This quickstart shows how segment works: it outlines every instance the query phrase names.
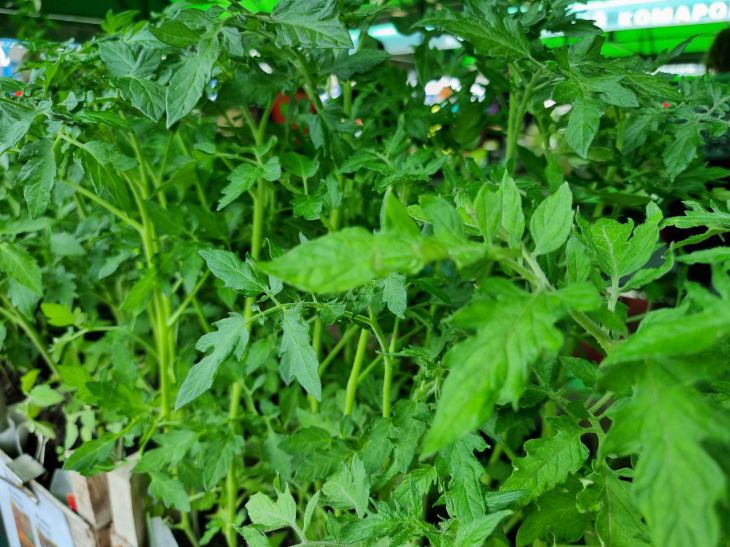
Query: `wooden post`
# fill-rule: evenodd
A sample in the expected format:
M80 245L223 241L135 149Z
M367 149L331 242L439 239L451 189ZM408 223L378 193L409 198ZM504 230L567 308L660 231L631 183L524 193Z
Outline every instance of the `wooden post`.
M70 471L68 475L74 497L75 497L77 513L87 521L94 529L98 530L107 527L111 522L111 508L109 498L109 492L106 474L101 474L90 477L85 477L76 472Z
M108 488L113 525L112 536L112 547L143 547L145 543L145 520L144 501L146 494L146 484L143 476L139 474L134 474L130 471L136 464L135 458L131 458L126 464L112 471L107 474Z

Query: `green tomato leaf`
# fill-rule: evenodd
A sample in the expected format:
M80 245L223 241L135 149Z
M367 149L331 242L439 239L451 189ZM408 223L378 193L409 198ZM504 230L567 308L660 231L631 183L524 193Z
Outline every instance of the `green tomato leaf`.
M136 473L144 473L154 471L163 471L177 466L186 456L191 449L195 446L198 441L199 437L195 432L184 429L172 430L159 434L154 437L157 447L145 451L133 471Z
M407 307L407 293L405 283L406 279L403 275L396 273L390 273L383 281L383 298L388 308L393 314L402 319L404 318L405 311Z
M151 481L148 490L151 496L163 502L166 507L173 508L183 511L189 511L191 507L187 493L182 483L179 481L159 472L153 472L149 474Z
M158 122L161 118L165 111L165 88L161 85L153 81L147 79L134 76L125 76L115 80L115 84L120 90L124 99L128 101L137 109L154 122Z
M563 183L557 191L539 204L530 220L530 232L535 244L534 254L539 255L551 252L562 246L567 240L571 230L573 221L572 196L568 183Z
M478 329L477 334L453 346L444 357L444 364L450 371L444 383L434 420L425 440L423 452L429 454L460 438L478 426L491 415L497 401L517 403L524 389L528 374L528 366L543 352L556 353L562 344L562 335L554 326L558 313L551 298L542 293L527 294L515 287L511 294L501 299L476 301L459 311L453 318L455 324Z
M214 36L204 36L199 40L197 55L190 55L185 57L180 67L175 71L167 89L165 107L167 115L166 124L168 129L185 116L195 107L211 77L213 66L218 57L219 49L218 39Z
M334 63L329 66L329 71L342 80L347 80L356 74L366 73L388 60L391 55L386 51L375 49L362 49L351 54L345 53L336 59Z
M604 495L600 511L597 515L595 525L597 534L606 545L614 545L618 547L641 547L650 545L648 531L635 504L631 491L631 483L621 480L610 471L605 471Z
M122 171L127 171L138 167L138 161L122 153L117 146L109 142L96 140L93 140L83 144L83 149L87 151L99 164L112 169Z
M576 283L586 281L589 277L592 270L591 261L585 246L575 235L569 237L566 247L566 274L569 282Z
M337 16L337 3L333 0L280 0L272 12L271 17L276 24L276 43L278 47L297 46L323 48L344 48L351 49L353 44L349 33Z
M497 527L506 517L510 516L513 512L509 510L503 510L488 515L484 515L472 520L460 524L454 542L454 547L472 547L476 545L483 545L487 538L495 531Z
M248 327L244 318L238 314L232 313L227 318L214 323L216 330L201 337L196 344L197 351L212 351L192 368L183 382L178 393L175 408L178 409L192 401L211 388L218 368L225 360L232 358L238 361L242 359L249 337Z
M702 444L713 436L727 441L727 421L717 422L720 415L706 398L673 373L670 365L653 362L646 365L637 379L632 398L614 415L614 422L602 447L603 454L619 454L638 453L638 457L632 491L636 505L647 522L652 545L671 547L683 547L689 545L717 545L721 535L721 520L717 510L720 500L727 499L727 482L721 467Z
M662 218L661 212L655 204L651 203L647 206L646 213L647 217L646 222L634 228L633 222L621 223L611 219L601 219L591 224L579 219L584 238L595 260L603 272L611 278L617 280L622 277L638 270L647 263L653 253L659 237L659 224Z
M50 325L58 327L64 327L72 325L76 323L77 317L69 306L56 303L47 303L45 302L41 304L41 309L45 317L47 318Z
M698 148L702 141L697 126L690 122L688 122L680 127L674 135L669 146L665 148L662 157L670 180L674 181L678 175L683 172L697 155Z
M142 78L149 76L154 72L160 63L161 59L159 50L135 47L129 44L119 41L112 42L104 42L99 45L99 51L102 61L112 76L121 77L135 76Z
M104 156L98 158L94 155L103 149L97 149L92 145L87 151L86 147L80 155L83 168L91 180L96 194L108 201L112 201L117 206L124 211L130 211L132 208L132 203L126 183L114 168L107 168L107 166L112 160ZM106 148L106 150L111 150L111 148ZM125 163L125 167L129 164Z
M322 491L326 498L327 504L336 509L349 509L354 508L359 518L363 518L367 510L370 487L370 482L363 464L355 454L349 467L344 463L339 471L328 480L322 487Z
M217 210L219 211L234 201L240 196L249 190L253 187L259 175L259 168L248 163L242 163L235 168L227 177L229 183L222 191L223 196L218 203Z
M320 496L320 491L317 491L310 499L307 503L304 514L303 519L303 530L306 531L309 527L310 523L318 504Z
M134 316L138 315L144 310L152 295L157 279L157 269L153 267L146 270L144 274L132 287L126 297L121 307L125 310L130 311Z
M22 167L17 178L17 184L21 185L31 218L38 218L46 211L50 202L56 174L56 161L52 143L44 139L34 142L24 147L22 156L29 159Z
M249 261L243 262L230 251L212 250L199 250L199 255L204 259L210 270L215 276L223 281L226 287L239 291L248 296L256 296L268 290L268 285L259 278L252 265Z
M688 229L698 227L706 227L711 230L726 231L730 230L730 212L723 210L718 204L711 202L711 208L705 207L701 204L694 201L685 201L684 204L688 207L683 216L670 218L665 222L669 225L684 229ZM725 209L729 208L726 205Z
M243 163L239 165L228 175L227 179L230 183L222 190L223 196L218 202L217 210L221 210L253 187L259 178L263 178L269 181L274 181L279 179L281 175L281 166L277 157L272 157L262 166L253 165L249 163Z
M626 108L631 108L640 106L636 94L630 89L623 86L620 82L625 78L621 75L608 75L582 79L579 82L584 85L591 91L600 94L601 100L608 104Z
M266 536L260 532L255 528L251 526L237 528L237 531L246 542L247 547L270 547L270 544Z
M408 210L405 206L392 191L387 191L382 206L380 216L380 222L382 231L387 234L389 233L396 234L405 239L418 240L421 236L421 232L414 220L409 215Z
M529 492L529 497L522 500L535 499L544 493L567 480L569 476L579 470L588 458L589 452L585 445L579 440L584 431L561 420L558 432L555 436L544 439L535 439L525 442L525 448L527 455L513 462L514 469L511 475L502 485L501 490L525 490Z
M689 253L678 258L678 261L687 264L712 264L723 263L730 260L730 247L718 247L710 249L705 249ZM671 269L671 261L669 267Z
M730 309L725 302L698 313L688 314L680 317L658 315L655 321L651 314L645 318L637 332L624 341L613 347L603 364L607 365L650 358L665 357L698 353L710 347L721 337L730 333Z
M351 227L301 244L272 262L258 264L258 268L264 272L302 289L319 293L328 293L348 290L365 284L377 276L371 263L376 244L375 236L370 232L360 227ZM345 257L357 257L355 261Z
M602 112L600 103L594 100L585 98L581 98L574 102L565 133L565 139L568 144L577 154L583 158L587 158L588 150L596 135L599 129Z
M478 227L486 243L491 243L496 240L501 221L501 192L490 190L489 185L485 183L480 189L475 199L474 205Z
M255 493L246 504L246 509L251 520L255 524L264 527L267 531L296 526L296 504L287 486L284 492L277 492L277 501L275 502L268 496L260 492Z
M484 516L487 510L483 484L481 480L485 472L484 468L474 452L484 451L486 444L478 435L470 434L454 443L442 451L442 458L447 461L450 478L445 498L447 510L450 516L457 519L463 523L471 522Z
M645 268L639 269L636 273L632 275L629 281L622 286L622 290L626 291L639 289L661 278L671 271L674 265L674 254L670 251L660 266L651 268Z
M289 308L285 308L282 313L282 334L280 352L281 359L280 370L282 377L286 383L290 383L293 379L297 380L306 391L318 400L321 400L321 383L318 372L319 365L316 354L310 343L308 324L303 319L301 313L301 305Z
M29 393L29 398L32 403L43 408L59 404L64 400L64 396L45 384L39 385L32 388Z
M432 16L422 19L417 25L422 26L432 26L460 37L473 45L476 52L482 55L504 59L515 59L528 57L530 53L530 46L524 30L518 21L513 18L501 17L494 14L485 14L481 16L471 12L468 16L446 12L446 15Z
M561 356L560 359L561 364L574 376L582 381L587 387L593 387L597 382L599 375L599 370L596 364L580 358L565 356Z
M0 267L6 275L36 295L41 295L43 291L41 271L36 261L30 254L17 244L4 242L0 242Z
M166 20L156 27L149 27L149 31L162 43L168 45L178 48L186 48L198 42L200 35L191 29L181 21L173 20Z
M500 227L505 231L508 243L511 248L519 248L521 245L521 241L525 226L525 221L520 193L513 178L505 173L500 188L498 192L501 197L501 202L500 206L501 214Z
M283 154L280 159L281 161L281 167L287 172L299 178L312 178L319 168L319 163L316 158L311 158L291 151Z
M580 512L577 507L576 500L577 488L549 492L536 501L537 509L524 519L517 533L516 544L520 546L533 544L541 539L568 544L573 544L581 538L589 525L591 518L589 514Z
M76 471L85 476L90 476L100 472L106 471L111 468L111 460L118 437L118 435L113 433L107 433L96 439L84 443L72 453L70 457L65 461L64 469Z
M471 264L483 256L483 249L481 245L469 241L466 236L464 224L454 207L441 197L428 195L421 198L421 209L428 221L432 224L434 240L448 250L449 256L461 267Z
M26 134L30 128L35 118L43 112L32 108L28 108L18 105L3 103L0 106L0 154L2 154L17 144Z
M210 489L216 486L226 475L229 465L236 457L240 457L243 454L244 446L243 438L239 435L228 434L216 439L207 449L208 455L205 460L203 471L203 484L206 489Z

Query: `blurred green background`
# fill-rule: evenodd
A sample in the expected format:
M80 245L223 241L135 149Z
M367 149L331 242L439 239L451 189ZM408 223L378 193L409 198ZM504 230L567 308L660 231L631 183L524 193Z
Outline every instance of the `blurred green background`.
M730 2L710 2L703 0L645 0L632 2L628 0L599 0L577 5L576 9L587 9L589 13L604 17L609 21L608 41L604 50L605 54L615 56L638 54L649 55L670 49L692 36L696 37L686 50L682 60L688 62L699 62L711 45L715 35L730 24ZM109 10L116 12L128 10L139 11L142 17L147 18L180 0L4 0L0 0L0 36L12 38L13 26L18 20L11 15L33 3L41 8L41 12L55 22L53 37L83 39L95 34L99 24ZM652 25L650 21L643 24L644 28L616 29L621 9L625 21L640 21L649 18L655 20L663 13L665 22L670 14L672 26ZM242 4L249 9L270 11L278 0L241 0ZM426 0L390 0L392 5L425 8L435 2ZM551 45L560 43L563 38L556 37L545 39ZM189 2L203 8L217 2ZM675 24L687 20L697 21L693 24Z

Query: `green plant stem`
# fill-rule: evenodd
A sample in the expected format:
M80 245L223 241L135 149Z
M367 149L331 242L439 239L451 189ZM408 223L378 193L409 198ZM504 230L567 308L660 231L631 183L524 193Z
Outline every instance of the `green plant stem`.
M522 255L532 270L531 272L515 261L503 261L537 287L552 291L556 290L552 286L537 262L531 254L525 251ZM588 333L595 338L604 351L609 351L612 345L612 343L608 335L582 311L570 310L569 314L573 320L581 326Z
M383 398L382 406L383 404L382 416L388 418L391 414L391 391L393 374L394 362L393 355L395 352L398 336L399 318L396 317L390 342L388 349L388 353L384 356L384 376L382 400Z
M344 112L349 119L352 115L352 88L350 80L346 80L342 85L343 107Z
M226 528L225 533L228 546L233 547L237 546L237 535L234 525L237 506L238 488L236 481L236 468L235 461L230 461L226 477ZM263 179L258 179L254 202L253 224L250 249L251 255L255 261L259 259L263 238L263 229L265 209L265 188ZM229 403L228 420L235 432L235 426L240 407L242 387L240 381L235 381L232 386L229 395ZM253 308L256 301L256 297L247 297L245 302L244 317L250 333L252 328ZM246 121L253 122L249 114ZM257 135L252 125L252 131Z
M144 235L144 228L142 224L131 218L124 212L117 208L113 205L99 196L83 187L69 180L64 180L63 183L72 188L77 192L83 195L115 216L138 232L140 235Z
M185 298L178 308L175 311L168 319L167 322L168 327L172 327L178 320L195 298L197 293L202 287L211 273L207 270L201 277L192 290Z
M569 314L573 320L577 323L596 340L604 351L609 351L613 344L607 334L592 320L583 312L574 310L570 310Z
M546 401L542 409L541 413L541 419L542 427L540 436L543 438L548 438L553 436L554 432L549 420L549 418L553 417L557 415L557 408L556 404L552 401Z
M390 384L392 381L392 375L393 359L385 340L385 337L378 323L376 315L372 306L369 306L369 315L370 325L378 341L385 365L385 372L383 392L383 404L382 413L383 417L390 417ZM396 327L397 330L397 322Z
M159 358L160 410L163 420L169 416L171 407L171 387L170 383L174 361L175 346L173 333L166 323L171 312L169 298L161 293L160 286L154 285L152 297L152 304L150 316L156 343ZM129 183L142 220L143 231L142 239L147 268L155 268L154 258L158 251L156 230L148 214L143 200L146 196L140 196L135 184Z
M609 401L610 401L613 396L611 392L606 392L600 399L590 406L588 410L591 414L595 414L597 412Z
M507 130L504 159L504 162L510 172L513 170L514 158L518 138L518 134L514 127L515 123L516 112L518 107L517 92L512 92L509 97ZM511 69L509 73L513 73Z
M519 511L513 515L508 522L504 525L503 529L505 534L509 533L512 528L522 520L523 515L522 511Z
M209 205L204 191L203 190L197 177L194 178L194 183L196 194L201 205L205 210L209 210ZM192 157L192 153L184 139L181 133L178 131L175 136L182 151L184 155L188 157Z
M356 352L346 389L346 397L344 409L344 415L349 416L352 412L354 405L358 381L358 378L367 347L369 332L366 328L361 329Z
M199 543L191 527L190 520L186 512L182 512L179 527L183 532L192 546L195 547L199 547Z
M345 346L350 338L356 333L359 327L353 326L347 329L340 339L320 363L318 372L320 376L322 375L334 359Z
M316 87L311 73L309 69L307 61L302 53L297 50L293 50L297 61L295 64L304 78L304 89L308 98L312 103L318 115L321 114L322 106L322 102L316 92ZM329 128L329 124L325 118L322 118L322 120Z
M518 140L520 135L525 114L536 83L541 75L541 71L537 71L533 75L527 85L521 93L518 92L510 94L510 104L509 104L507 141L505 153L505 164L509 172L513 172L516 165L516 161ZM510 75L515 79L520 77L519 73L515 70L510 69ZM520 85L515 85L513 89L519 89Z
M358 377L358 385L363 382L372 371L383 359L383 354L378 354L365 368Z
M167 207L167 200L164 192L160 190L161 184L152 168L142 152L141 145L136 134L133 130L129 132L131 145L135 153L136 158L140 165L140 175L146 187L147 183L147 174L152 181L159 201L161 206L166 209Z
M312 341L312 348L313 348L318 361L321 349L321 345L323 329L323 324L321 319L319 316L315 319L314 330ZM310 406L310 410L313 412L318 412L319 408L319 403L315 397L311 395L308 395L308 399Z
M197 318L202 330L205 332L211 331L211 326L209 322L205 316L204 312L197 298L198 297L193 297L192 302L193 308L195 312Z
M16 325L25 332L31 342L35 347L47 365L54 378L58 376L58 371L56 362L48 352L45 347L39 335L30 323L19 312L15 311L13 306L2 296L3 307L0 307L0 314Z
M612 312L614 312L618 301L619 295L619 278L616 276L612 276L609 296L607 304L608 309Z

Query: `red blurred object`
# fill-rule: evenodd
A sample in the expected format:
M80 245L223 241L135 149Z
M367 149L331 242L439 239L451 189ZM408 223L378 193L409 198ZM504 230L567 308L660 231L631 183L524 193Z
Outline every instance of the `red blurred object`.
M628 316L629 318L645 314L649 309L649 302L644 298L636 297L632 297L624 296L626 297L621 297L621 301L628 307ZM638 322L632 323L638 328Z
M67 495L66 493L66 498L67 504L72 511L77 512L78 512L78 507L77 502L75 496L76 495L72 493L68 493Z
M595 363L599 363L603 360L605 356L601 350L595 348L583 340L579 340L579 346L574 349L573 354L574 357L581 357Z
M21 97L23 96L23 92L22 90L18 90L12 94L14 95L13 96L17 97Z
M669 102L664 101L663 103L662 101L662 106L665 108L669 108L671 106Z
M280 92L275 98L272 110L271 117L274 122L282 125L286 122L288 110L291 101L291 97ZM296 92L295 97L296 102L305 101L309 106L310 112L315 113L316 111L313 104L308 100L305 92L300 90ZM296 130L296 125L292 124L292 128ZM282 106L287 105L286 108Z

